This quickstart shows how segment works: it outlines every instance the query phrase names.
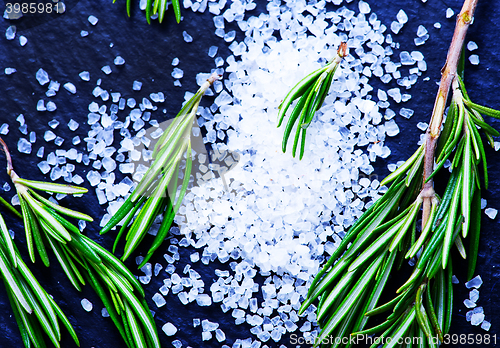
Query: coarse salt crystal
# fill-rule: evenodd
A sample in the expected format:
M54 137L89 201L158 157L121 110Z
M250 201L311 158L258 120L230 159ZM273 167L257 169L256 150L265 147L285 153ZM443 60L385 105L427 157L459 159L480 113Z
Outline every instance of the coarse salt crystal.
M92 311L93 307L93 304L87 299L85 298L81 300L81 304L84 310L88 312Z
M484 211L487 216L491 219L495 219L496 216L498 212L497 209L491 208L486 208L485 211Z
M89 23L94 26L97 24L98 20L98 18L93 15L90 15L88 18Z

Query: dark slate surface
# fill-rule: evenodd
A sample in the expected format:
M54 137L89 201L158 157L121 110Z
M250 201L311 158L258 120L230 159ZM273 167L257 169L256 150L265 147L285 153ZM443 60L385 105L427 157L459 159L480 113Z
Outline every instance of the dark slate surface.
M185 90L196 91L195 77L197 73L209 71L216 66L207 53L211 45L219 45L219 55L225 59L230 53L225 42L214 35L213 15L183 11L184 19L178 26L170 13L165 23L148 25L138 7L138 1L134 1L132 18L126 17L124 0L116 2L80 0L61 17L20 31L14 41L7 41L3 34L8 25L7 20L0 21L0 123L10 123L10 134L4 138L13 153L16 169L20 175L32 179L49 180L35 167L39 160L34 153L43 144L47 153L56 149L54 143L46 144L42 134L49 129L47 122L54 118L61 122L55 133L67 139L61 148L72 148L71 139L75 134L83 138L89 129L86 124L87 106L95 98L90 94L98 77L103 79L102 88L121 92L124 97L142 97L162 90L167 97L164 104L168 117L173 117L179 109ZM454 20L445 18L445 9L450 6L457 14L462 3L458 0L440 1L430 0L425 4L417 0L401 3L388 0L371 1L371 8L388 27L403 6L410 19L396 39L405 50L414 50L413 39L419 24L423 24L429 31L431 37L424 46L417 48L423 52L429 68L426 75L432 79L426 83L421 79L410 91L412 99L403 105L417 111L409 121L396 116L402 134L386 140L392 151L390 158L376 162L376 174L386 176L388 163L406 159L414 150L421 132L416 127L416 123L429 121L440 73L454 26ZM31 267L43 286L54 296L74 325L84 348L95 347L103 348L124 346L111 321L101 317L99 300L87 286L81 293L73 290L54 259L49 269L37 264ZM498 68L500 13L496 1L480 1L475 20L468 37L479 45L480 66L473 66L467 62L466 83L472 100L500 109L497 87L500 80ZM215 339L208 342L201 342L201 327L192 328L192 318L199 318L218 322L228 338L226 343L231 344L237 339L251 337L246 325L235 326L232 316L223 313L218 306L203 308L193 304L184 307L175 296L168 294L166 306L156 311L156 320L163 346L170 347L172 339L161 333L161 325L170 320L179 330L175 338L183 341L183 346L204 347L220 347ZM499 229L497 221L484 217L477 273L484 279L479 304L485 308L486 319L492 322L491 334L499 334L499 298L500 280ZM78 94L72 95L62 88L55 98L58 109L55 113L36 112L36 103L47 91L35 79L35 73L41 67L46 70L51 78L63 83L70 81L76 85ZM465 308L461 302L469 295L464 286L466 264L460 261L455 269L461 283L455 287L455 308L452 332L459 334L485 334L465 321ZM21 347L22 343L2 286L0 294L0 328L2 335L0 347ZM32 155L19 154L15 147L20 136L15 119L19 113L24 113L29 130L38 134ZM497 199L500 189L498 153L487 149L491 181L489 191L483 193L490 207L500 209ZM98 204L94 191L78 199L63 199L66 206L83 210L99 221L105 210ZM211 263L208 267L200 264L195 268L202 274L207 292L214 277L214 268L228 269L229 265ZM26 256L22 223L5 213L8 226L14 230L21 252ZM180 68L184 70L183 87L173 87L171 60L180 57ZM87 226L88 235L107 247L111 247L113 235L98 236L98 222ZM157 277L146 288L147 300L155 310L151 298L163 281ZM193 250L181 249L181 261L175 265L179 274ZM79 302L84 296L95 304L92 313L85 312ZM73 134L65 125L71 117L80 123L80 128ZM84 70L90 71L91 82L82 82L77 75ZM112 63L116 55L124 57L127 64L116 68ZM134 79L143 82L143 89L139 92L131 91ZM257 8L250 14L265 12L266 2L259 0ZM91 14L99 18L98 26L91 26L86 19ZM99 68L109 64L114 72L107 77ZM9 77L2 72L5 67L17 68L17 72ZM29 40L25 47L19 46L18 35L25 35ZM186 44L181 35L186 30L193 38L193 42ZM89 169L77 164L76 172L84 177ZM3 169L0 173L0 184L10 181ZM74 347L65 333L63 347ZM159 253L152 261L167 264ZM80 38L80 30L89 30L89 37ZM1 196L10 199L13 193L3 191ZM157 112L155 116L161 121L167 116ZM443 24L441 29L433 28L435 21ZM500 122L491 119L490 123L500 128ZM241 40L244 34L238 33L236 38ZM226 28L238 29L233 23ZM76 147L84 151L83 143ZM282 342L291 347L286 338ZM210 106L210 97L204 103ZM437 186L442 188L443 183L438 181Z

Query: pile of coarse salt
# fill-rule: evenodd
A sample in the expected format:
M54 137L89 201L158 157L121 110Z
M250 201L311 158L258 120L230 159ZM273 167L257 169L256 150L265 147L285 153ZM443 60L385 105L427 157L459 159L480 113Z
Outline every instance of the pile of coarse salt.
M396 44L366 2L360 1L356 12L343 7L327 12L324 1L309 5L300 1L267 3L268 13L243 20L246 4L236 1L222 15L214 17L219 37L224 37L224 22L236 20L247 36L243 42L234 42L229 46L234 54L226 59L228 76L224 83L227 89L220 92L212 107L200 109L199 125L206 128L206 143L227 139L227 144L219 142L211 145L221 151L239 152L240 165L225 175L226 187L222 179L213 180L193 187L187 195L176 219L180 229L180 246L191 245L203 251L190 257L194 265L199 258L205 265L216 259L223 263L229 262L231 271L216 271L217 281L210 286L211 299L234 317L236 324L249 323L257 340L237 341L234 346L260 346L261 342L279 342L285 334L299 330L306 338L316 336L317 330L313 305L306 312L306 319L301 321L296 313L311 281L326 256L333 252L347 229L364 210L385 191L373 175L371 163L378 157L387 157L391 152L384 144L385 136L395 136L399 130L393 119L395 112L391 110L388 95L397 103L408 100L411 96L394 87L389 91L381 89L377 91L378 102L372 100L370 78L377 77L385 84L395 78L399 86L409 88L426 68L422 53L415 52L392 56ZM330 94L309 128L305 155L301 162L280 151L283 128L276 129L277 107L287 91L304 76L331 58L341 41L347 41L351 51L337 72ZM203 290L177 286L175 291L183 304L206 298ZM174 272L162 288L174 283L183 284ZM262 285L253 280L257 272L266 278ZM411 118L413 110L402 108L400 115ZM253 293L262 291L263 301L258 301ZM274 30L280 31L281 41L273 36ZM204 329L203 340L212 337ZM207 75L200 74L198 79L200 84ZM398 69L403 65L410 65L408 70ZM168 262L174 257L165 255Z

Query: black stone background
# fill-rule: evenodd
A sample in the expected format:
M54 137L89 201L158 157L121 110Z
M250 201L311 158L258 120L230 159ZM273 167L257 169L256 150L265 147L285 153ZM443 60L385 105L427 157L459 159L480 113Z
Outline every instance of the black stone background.
M55 133L65 138L64 149L72 148L71 139L76 133L83 139L87 133L87 106L95 98L90 94L98 78L103 78L102 88L112 91L120 91L124 97L143 97L162 90L166 96L167 117L173 117L179 109L186 90L196 91L195 77L197 73L209 71L216 66L207 53L210 46L219 45L219 55L225 59L230 53L227 43L214 35L212 16L208 11L202 14L184 10L182 23L176 25L171 11L163 24L147 24L137 2L133 1L132 18L127 18L124 0L118 2L81 0L65 14L56 19L18 33L15 41L6 41L4 34L9 22L0 19L0 123L10 123L10 132L4 138L11 150L16 170L23 177L41 180L51 180L38 170L36 152L41 145L45 145L45 154L57 148L53 143L47 144L43 139L44 132L49 129L47 122L55 118L61 122ZM370 2L371 8L388 28L401 7L408 13L409 21L395 38L403 50L421 50L428 64L428 71L423 75L432 78L426 83L422 77L410 91L413 99L401 105L392 105L397 112L402 105L416 111L411 120L395 117L402 133L386 141L392 152L391 157L375 162L376 173L382 177L388 174L387 164L408 158L415 149L421 132L416 127L417 122L428 122L432 108L442 67L454 27L454 19L445 18L445 9L450 7L458 13L462 1L412 0L401 1L379 0ZM82 347L125 347L111 320L101 318L101 305L93 291L86 286L80 294L70 284L53 257L51 268L45 268L39 262L31 268L45 289L54 296L75 327ZM167 305L158 310L150 298L162 284L163 277L155 277L145 289L150 307L156 311L156 321L163 347L171 347L172 339L180 339L185 347L221 347L215 338L207 342L201 342L201 327L193 328L191 319L199 318L218 323L227 336L227 344L231 345L238 338L252 337L247 325L236 326L229 313L224 314L218 305L207 308L192 304L185 306L172 294L167 295ZM497 88L500 77L498 60L500 23L499 2L481 0L467 38L479 44L480 66L466 65L466 83L472 100L500 109L500 102ZM492 220L484 216L477 272L485 282L480 289L479 305L484 307L487 320L492 322L491 334L499 334L499 233L498 219ZM95 192L85 180L84 186L91 190L81 198L64 198L63 203L93 216L96 222L87 225L86 233L109 249L114 239L114 234L98 235L98 223L105 209L97 203ZM466 307L461 303L469 295L464 286L466 263L461 261L454 269L461 284L455 286L455 307L452 334L482 334L487 333L465 321ZM4 290L0 286L0 347L22 347L22 342ZM36 111L36 102L41 98L48 100L44 95L47 86L40 86L34 76L40 67L47 71L50 77L62 83L61 88L54 100L59 108L53 113ZM488 149L490 188L484 195L490 207L500 209L497 199L500 189L500 155ZM38 133L31 155L20 154L15 147L21 134L15 119L19 113L24 113L29 130ZM3 210L9 228L15 231L17 244L28 261L22 223ZM229 269L229 264L210 263L207 267L199 262L193 267L204 277L206 293L215 277L214 268ZM183 87L173 87L171 60L179 56L179 68L184 69ZM430 38L425 45L415 48L413 43L419 23L429 30ZM174 323L179 330L174 338L166 337L160 327L167 321ZM180 248L181 260L175 264L180 275L193 249ZM94 310L88 314L81 308L80 301L85 296L94 304ZM70 118L77 120L81 126L74 134L65 127ZM77 86L77 95L70 95L62 86L68 80ZM255 15L265 11L266 1L258 0L256 9L246 15ZM83 82L77 75L85 69L91 72L91 82ZM115 67L112 60L118 55L125 57L126 65ZM141 92L131 91L134 79L144 83ZM88 168L78 164L75 172L85 178ZM97 26L91 26L86 19L91 14L99 18ZM107 77L99 68L109 64L114 72ZM182 36L184 29L193 37L193 43L185 43ZM25 47L19 46L18 35L25 35L29 40ZM64 332L63 347L74 347L68 335ZM6 76L2 70L6 67L17 68L16 74ZM160 252L151 261L167 265ZM10 181L3 169L0 173L0 184ZM13 189L0 194L9 200L13 194ZM89 37L80 38L80 30L89 30ZM131 257L129 265L137 275L143 274L136 270ZM500 121L488 119L491 124L500 129ZM152 115L161 121L166 117L158 112ZM358 10L356 0L346 6ZM443 24L441 29L433 28L435 21ZM437 189L442 189L443 181L437 180ZM204 103L208 107L213 99L205 98ZM237 30L237 41L245 37ZM281 343L291 347L285 336ZM85 150L83 141L77 148L81 151ZM236 29L236 24L232 23L225 28ZM279 346L270 340L269 347ZM372 82L376 88L381 82ZM396 86L393 80L389 87Z

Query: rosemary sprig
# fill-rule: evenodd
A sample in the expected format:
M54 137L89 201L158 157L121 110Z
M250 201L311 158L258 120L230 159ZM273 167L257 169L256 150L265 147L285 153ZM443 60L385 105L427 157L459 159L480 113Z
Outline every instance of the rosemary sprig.
M0 213L0 273L15 317L21 334L24 346L28 348L32 346L39 347L45 347L45 340L42 333L45 333L55 347L60 347L61 336L60 327L60 322L64 325L77 345L79 346L79 341L75 332L72 326L67 318L60 308L41 286L30 270L24 262L10 236L4 220ZM13 209L9 204L5 202L7 206Z
M55 255L64 272L74 287L80 291L83 284L89 283L100 297L115 325L129 348L141 347L156 348L160 347L158 335L151 313L144 299L144 292L140 284L128 269L112 254L86 236L80 233L79 229L61 215L77 219L92 221L91 216L62 207L45 198L34 190L70 194L76 194L88 192L85 188L23 179L18 176L13 169L11 157L5 142L0 139L7 158L7 171L13 182L17 192L21 206L30 258L35 262L35 247L44 264L49 267L49 260L46 248L47 244Z
M147 0L146 9L146 17L148 24L151 24L151 17L156 14L158 14L158 18L160 23L162 23L166 12L168 8L168 0ZM177 23L180 23L181 17L181 9L179 0L172 0L172 5ZM132 0L127 0L126 3L127 14L130 18L131 14L131 10ZM117 1L113 0L113 4Z
M334 58L328 62L325 66L316 70L305 77L291 89L282 102L279 107L278 122L278 127L280 127L287 111L291 104L297 99L298 100L293 109L285 128L282 144L282 151L286 152L287 144L293 127L297 123L293 146L292 156L295 157L300 137L301 141L299 159L302 159L304 152L306 135L306 131L314 116L316 111L320 109L329 91L337 68L341 61L348 53L347 44L341 43Z
M191 99L187 101L175 118L156 143L153 153L153 162L135 189L109 221L102 229L100 233L103 234L109 231L123 220L125 221L118 234L113 249L113 253L121 237L126 232L126 242L122 260L126 260L138 246L158 215L163 215L163 221L151 246L140 267L146 263L161 244L167 235L176 213L180 207L188 186L191 174L192 163L191 142L191 133L200 101L207 89L220 77L215 72L200 88ZM177 194L177 178L179 177L180 163L184 156L186 160L182 186ZM169 197L166 191L174 193ZM129 223L134 220L129 227Z
M450 251L454 244L462 258L469 258L468 278L473 277L477 256L480 225L480 203L482 184L487 189L488 181L486 159L483 143L479 131L483 131L492 146L492 136L500 136L496 130L486 123L481 114L500 118L499 111L473 103L466 92L462 79L463 73L456 71L465 33L477 4L477 0L466 0L459 18L447 61L426 140L407 161L383 181L382 185L393 182L387 192L368 209L350 229L333 255L316 277L300 310L301 313L318 298L317 320L322 330L316 342L316 346L324 341L328 336L343 337L349 332L353 335L366 334L379 334L380 338L391 337L390 341L379 341L372 346L394 347L400 338L421 337L420 346L438 347L450 329L453 306L452 267ZM384 304L378 304L379 299L386 286L388 276L395 268L399 269L403 260L413 258L415 266L408 280L396 290L396 297ZM443 168L446 159L451 159L451 174L443 196L439 197L433 190L432 179ZM438 145L437 143L444 109L449 87L452 87L452 100ZM375 327L364 329L370 317L388 311L385 321ZM421 206L422 210L422 230L418 236L416 226ZM468 256L462 241L470 236ZM479 178L482 169L485 179ZM438 165L433 170L435 158Z

